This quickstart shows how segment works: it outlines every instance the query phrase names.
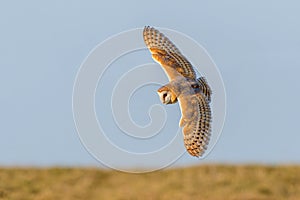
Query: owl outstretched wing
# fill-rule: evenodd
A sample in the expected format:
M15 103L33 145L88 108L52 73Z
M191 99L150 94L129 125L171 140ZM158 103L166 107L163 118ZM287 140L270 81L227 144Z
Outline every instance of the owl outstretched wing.
M180 126L183 126L184 143L187 150L192 156L200 157L205 151L209 142L211 133L211 110L208 101L206 97L203 93L195 93L188 95L183 95L179 97L179 101L181 110L182 117L180 121Z
M206 77L201 77L197 79L198 82L200 87L200 91L204 94L206 98L209 103L211 102L211 99L212 91L205 78Z
M194 70L190 62L183 56L179 50L165 35L161 33L153 27L146 26L143 31L143 35L145 43L149 49L152 54L152 58L156 61L162 66L166 73L170 81L175 79L179 76L183 76L188 78L195 79L196 75Z

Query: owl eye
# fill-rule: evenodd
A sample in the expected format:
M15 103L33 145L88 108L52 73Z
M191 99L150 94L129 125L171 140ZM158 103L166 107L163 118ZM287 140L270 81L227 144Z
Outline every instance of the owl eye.
M163 96L163 98L166 98L167 97L167 93L164 93Z

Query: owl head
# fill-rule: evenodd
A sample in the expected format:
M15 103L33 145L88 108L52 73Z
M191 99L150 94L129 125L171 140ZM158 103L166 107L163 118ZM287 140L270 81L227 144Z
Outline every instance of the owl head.
M177 98L175 94L167 87L166 86L162 86L162 87L157 90L159 91L157 91L161 101L164 104L172 104L177 102Z

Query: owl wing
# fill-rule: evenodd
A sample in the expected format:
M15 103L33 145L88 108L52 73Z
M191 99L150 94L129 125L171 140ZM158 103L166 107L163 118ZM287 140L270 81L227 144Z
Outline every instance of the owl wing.
M181 116L180 124L183 128L184 142L186 148L190 155L198 157L201 156L205 151L209 142L211 133L211 110L208 101L206 97L203 93L195 93L190 95L183 95L179 97L179 101L181 110L182 118Z
M206 77L201 77L196 80L198 81L200 88L201 92L204 94L210 104L211 100L212 91L205 78Z
M196 75L194 70L190 62L184 57L176 46L165 36L153 27L146 26L143 31L143 35L145 43L149 49L152 54L152 58L156 61L162 66L166 73L170 81L176 78L181 75L190 78L195 79Z

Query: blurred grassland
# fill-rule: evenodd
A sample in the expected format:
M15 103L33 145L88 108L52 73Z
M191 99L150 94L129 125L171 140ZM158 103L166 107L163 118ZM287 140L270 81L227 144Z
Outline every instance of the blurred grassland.
M90 200L97 199L140 199L144 200L153 199L215 199L213 200L223 199L300 199L300 166L269 166L247 165L240 166L222 165L203 165L194 167L174 169L168 169L150 173L138 174L130 174L121 172L91 168L0 168L0 199L23 200L34 200L63 199L67 200L86 199Z

